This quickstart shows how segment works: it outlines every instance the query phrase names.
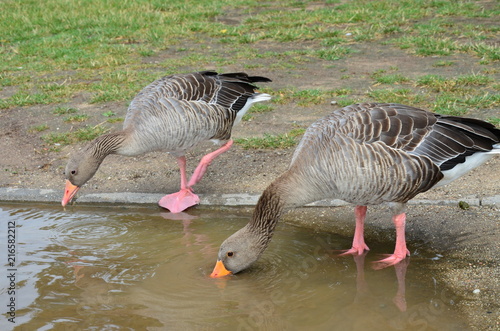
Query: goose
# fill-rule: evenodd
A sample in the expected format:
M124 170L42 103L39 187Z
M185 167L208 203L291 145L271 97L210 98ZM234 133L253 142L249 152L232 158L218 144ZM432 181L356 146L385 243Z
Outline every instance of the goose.
M93 177L103 160L110 154L134 156L153 151L165 151L176 157L180 171L181 183L179 192L164 196L159 202L159 206L169 209L173 214L199 203L199 197L193 193L192 186L200 181L212 160L229 149L233 142L230 138L233 125L238 123L252 104L271 99L270 95L256 92L255 82L271 82L269 78L257 76L249 76L245 73L233 73L219 74L213 71L202 71L193 73L166 76L155 81L144 88L131 102L124 121L123 130L99 136L82 149L74 153L69 160L65 169L66 183L62 204L64 206L72 199L81 186ZM211 140L217 143L225 142L221 147L203 157L188 182L186 175L186 151L206 140Z
M289 168L266 188L259 199L251 219L246 225L228 238L221 244L216 265L210 277L219 277L244 270L257 260L267 247L272 237L277 222L286 211L319 200L330 198L340 199L355 205L355 229L352 247L343 254L360 255L369 249L365 242L363 233L367 207L371 205L388 204L393 214L392 219L396 229L396 240L394 253L379 261L380 268L396 264L409 256L405 238L405 204L417 194L438 186L447 184L485 162L496 154L500 154L500 130L489 123L476 119L441 115L406 105L387 103L361 103L338 109L314 123L306 130L293 155Z

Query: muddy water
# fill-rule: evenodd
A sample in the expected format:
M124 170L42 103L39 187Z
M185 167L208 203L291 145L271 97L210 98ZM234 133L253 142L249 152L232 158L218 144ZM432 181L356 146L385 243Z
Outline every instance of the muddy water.
M255 266L246 272L224 279L212 279L208 277L215 263L218 248L222 240L245 224L250 216L230 210L219 212L197 209L174 219L154 208L143 209L95 208L79 206L65 210L54 206L0 205L0 260L2 264L0 275L0 330L309 330L467 330L454 307L458 299L426 268L440 260L414 257L407 263L375 272L370 265L377 252L389 252L393 243L387 247L372 245L372 251L365 257L338 257L334 250L350 247L350 239L282 224L278 225L276 234L269 248ZM8 232L15 221L15 262L9 266ZM14 301L15 325L12 321L12 310L6 305ZM16 283L15 294L8 290L12 280Z

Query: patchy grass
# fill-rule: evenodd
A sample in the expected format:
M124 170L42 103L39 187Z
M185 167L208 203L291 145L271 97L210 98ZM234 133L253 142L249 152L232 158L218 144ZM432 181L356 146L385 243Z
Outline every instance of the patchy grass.
M478 96L465 95L461 95L454 93L445 92L438 95L435 100L435 103L431 109L437 112L448 115L461 116L466 115L470 108L483 109L494 107L497 107L500 103L500 95L492 95L486 94Z
M444 94L439 95L436 99L435 103L432 107L431 111L432 110L438 113L446 115L461 116L467 113L467 108L462 101L462 99L453 94L444 93Z
M78 109L70 107L65 107L57 106L52 112L53 114L58 115L63 115L72 114L78 112Z
M442 60L435 62L433 65L433 67L444 67L453 66L455 63L453 61L449 61Z
M295 105L303 107L318 107L334 100L339 107L363 101L399 102L429 107L446 113L466 114L468 109L497 107L499 87L496 68L500 59L500 48L497 43L499 27L491 22L498 16L498 7L493 1L379 0L337 1L307 1L285 0L266 2L255 0L202 0L188 3L181 1L139 1L97 0L93 1L49 0L41 2L21 0L3 2L0 14L0 110L50 104L55 118L51 127L69 122L79 130L83 123L100 123L103 119L97 111L86 115L78 114L78 109L65 106L77 97L85 96L85 103L128 102L145 86L155 79L171 73L210 69L222 70L231 68L270 70L269 76L276 72L300 76L302 68L319 63L348 88L321 86L306 89L300 86L289 86L276 91L262 89L274 96L271 103L255 105L243 119L248 121L258 114L272 111L282 105ZM349 69L340 60L356 56L372 42L391 48L404 49L418 61L423 57L435 57L429 74L412 81L394 67L371 74ZM465 54L476 64L482 66L481 74L462 75L450 73L450 77L437 76L433 71L456 68L460 62L449 56ZM49 141L60 139L62 143L72 143L86 138L73 131L64 134L55 132L43 136ZM113 112L106 112L102 114L109 124L124 121ZM361 75L369 78L364 88L355 85ZM374 82L378 88L364 92ZM387 89L378 89L381 85L397 85ZM287 140L288 134L275 139Z
M482 43L474 43L476 44L471 44L463 46L462 48L464 51L468 51L473 53L477 55L481 59L480 64L489 64L492 62L496 62L500 61L500 48L499 46Z
M109 118L105 121L108 123L114 123L123 122L124 120L125 119L121 117L117 117L115 118Z
M352 48L341 46L332 46L334 47L317 50L315 53L319 58L326 60L333 61L338 60L353 52Z
M92 140L108 131L108 129L102 126L98 125L96 126L86 126L78 129L74 131L61 133L56 133L52 132L42 136L42 140L48 144L52 144L67 145L79 142Z
M412 90L408 88L399 88L395 89L382 89L372 90L366 93L371 98L378 102L397 103L417 105L423 102L425 98L423 95L417 94Z
M388 84L390 85L404 83L409 81L409 78L406 77L400 74L386 74L387 70L378 70L371 75L372 78L375 79L376 83L381 84ZM395 71L398 68L394 68Z
M337 99L333 101L336 102L333 104L339 107L339 108L362 102L362 100L353 99L353 98L342 97Z
M112 111L108 111L101 114L105 117L109 117L107 118L111 117L116 116L116 113Z
M83 114L79 114L77 115L69 116L65 118L64 117L64 122L72 123L83 122L88 120L89 119L89 115Z
M431 74L420 77L417 81L418 86L426 87L430 88L433 92L456 91L463 87L478 86L486 85L493 81L491 77L484 75L475 75L477 74L465 75L459 76L455 78L446 78L442 76L436 75Z
M49 129L49 126L46 124L40 124L42 125L37 125L32 127L27 131L31 132L40 132L45 131Z
M397 45L402 49L406 49L409 50L417 55L424 56L447 56L452 54L459 48L456 42L449 38L440 38L428 36L416 36L410 35L394 39L392 42Z
M255 114L265 113L273 111L275 108L271 104L265 103L257 103L253 105L252 106L243 117L242 120L245 121L249 121L253 119Z
M290 89L283 89L275 92L273 96L272 102L278 104L283 104L294 103L300 106L309 107L317 105L326 103L328 99L336 96L342 96L344 97L350 95L353 91L348 88L341 88L337 89L330 90L314 89L306 89L302 90Z
M263 137L257 137L243 138L235 139L235 143L241 146L245 149L282 149L294 147L298 141L298 137L302 135L306 130L302 128L297 128L292 130L288 133L276 135L265 134Z

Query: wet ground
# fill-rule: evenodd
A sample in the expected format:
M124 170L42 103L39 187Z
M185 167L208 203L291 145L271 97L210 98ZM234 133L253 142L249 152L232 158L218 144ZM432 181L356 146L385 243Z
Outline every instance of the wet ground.
M393 249L391 225L378 227L384 211L375 209L367 227L367 242L371 249L367 255L356 257L338 257L338 250L349 248L351 240L349 224L354 226L348 208L332 208L321 214L318 208L302 209L287 215L286 221L279 224L271 245L254 267L245 272L223 279L209 279L221 241L248 222L251 209L239 208L195 209L175 217L156 208L139 208L75 206L66 210L54 205L1 204L0 208L1 236L5 237L15 229L15 260L12 265L3 264L0 298L4 304L15 298L15 325L9 322L10 314L1 314L0 330L60 330L121 329L128 327L139 330L353 330L469 330L470 321L458 308L472 301L449 287L443 271L472 261L458 259L447 252L455 246L443 230L441 237L446 243L441 250L428 244L419 233L418 226L411 225L408 243L412 257L394 267L378 270L372 269L372 261ZM2 240L2 260L7 261L8 249ZM16 293L8 293L10 281L16 282ZM306 228L293 226L294 222L310 224ZM416 219L424 217L415 206ZM484 313L493 315L499 311L490 310ZM464 233L461 240L472 234Z

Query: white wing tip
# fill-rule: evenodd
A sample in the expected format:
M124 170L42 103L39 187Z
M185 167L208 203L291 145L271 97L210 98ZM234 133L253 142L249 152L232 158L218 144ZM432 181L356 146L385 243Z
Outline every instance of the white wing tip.
M251 98L253 102L258 102L270 100L272 98L271 95L264 93L255 93Z

